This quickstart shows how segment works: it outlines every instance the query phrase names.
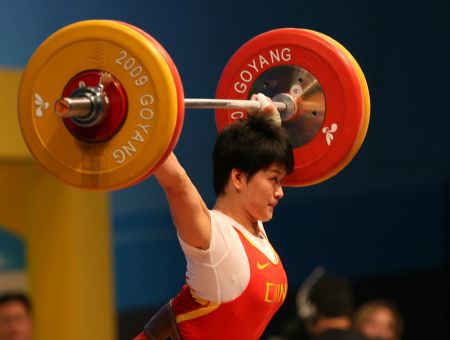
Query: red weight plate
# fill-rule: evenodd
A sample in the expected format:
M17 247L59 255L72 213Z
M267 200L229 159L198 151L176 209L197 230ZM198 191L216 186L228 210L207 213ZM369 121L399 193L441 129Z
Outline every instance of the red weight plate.
M285 67L297 68L302 72L309 75L323 95L325 108L318 126L305 142L293 143L295 163L293 173L285 177L283 184L289 186L306 186L321 182L329 178L345 167L357 152L355 145L361 138L364 122L364 114L365 110L362 85L353 65L342 50L329 40L311 31L292 28L287 28L266 32L252 39L242 46L230 59L223 72L216 93L216 98L249 99L258 79L263 78L272 71ZM216 122L219 130L247 113L231 109L217 109L216 114ZM313 111L313 117L317 112ZM266 79L267 84L271 81ZM305 100L304 105L308 106Z

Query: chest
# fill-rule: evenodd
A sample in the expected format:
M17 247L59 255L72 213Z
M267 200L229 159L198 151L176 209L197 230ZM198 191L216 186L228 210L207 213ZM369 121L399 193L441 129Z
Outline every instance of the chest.
M269 259L257 246L240 234L241 241L244 247L250 267L250 279L247 287L241 296L241 298L249 301L249 303L256 304L281 304L285 300L287 293L287 277L281 261L276 253L275 260Z

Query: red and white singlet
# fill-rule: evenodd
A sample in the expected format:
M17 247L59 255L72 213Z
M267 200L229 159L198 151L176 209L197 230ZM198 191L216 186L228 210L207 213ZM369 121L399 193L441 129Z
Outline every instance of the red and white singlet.
M261 236L259 241L269 245L273 256L267 256L267 246L264 253L257 240L231 219L220 213L211 211L212 219L223 220L232 227L231 233L237 234L245 254L241 257L237 266L243 267L244 271L236 271L247 273L249 268L249 275L236 297L236 291L231 293L232 300L222 299L207 299L200 297L190 283L189 275L196 275L189 273L189 264L188 268L187 279L188 284L184 285L180 292L172 301L172 305L176 318L177 326L184 340L204 339L225 340L239 339L246 340L256 340L260 338L270 320L285 300L287 292L287 279L284 269L278 256L271 246L261 225ZM228 285L233 285L233 281L243 281L239 277L228 280ZM220 228L227 228L226 224ZM234 274L229 271L228 276ZM239 250L231 249L231 252Z

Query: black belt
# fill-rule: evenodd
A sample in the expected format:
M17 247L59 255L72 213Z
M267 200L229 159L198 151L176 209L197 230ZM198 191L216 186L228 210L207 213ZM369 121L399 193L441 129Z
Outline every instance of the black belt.
M176 323L175 317L172 308L172 299L162 307L148 322L144 328L144 334L151 340L183 340L177 328Z

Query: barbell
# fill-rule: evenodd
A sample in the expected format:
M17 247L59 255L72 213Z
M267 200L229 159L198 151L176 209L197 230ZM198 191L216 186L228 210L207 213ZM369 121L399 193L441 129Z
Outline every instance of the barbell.
M133 185L147 178L174 148L181 133L185 109L214 109L218 131L239 119L245 119L248 109L259 109L259 102L249 100L252 94L262 93L272 98L282 118L282 125L288 133L294 149L294 171L284 179L283 184L289 186L304 186L319 183L337 174L351 161L360 148L367 132L370 114L370 100L368 86L361 68L347 49L331 38L319 32L304 29L290 28L277 29L260 34L247 42L231 57L222 73L216 92L217 99L184 99L183 85L176 67L166 50L149 34L130 24L109 20L87 20L68 25L49 36L34 52L25 69L21 81L18 101L20 126L25 142L38 163L51 174L68 184L88 190L117 190Z

